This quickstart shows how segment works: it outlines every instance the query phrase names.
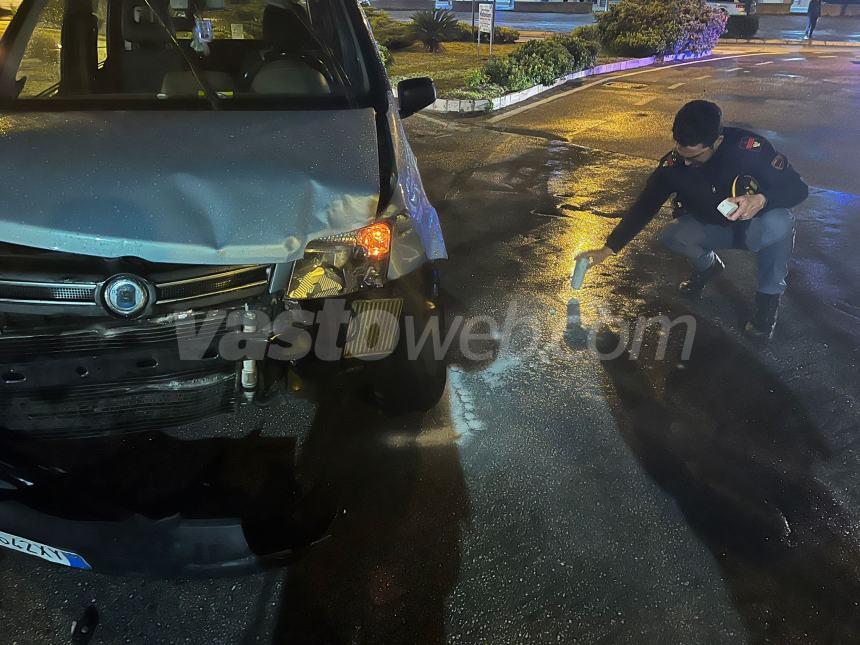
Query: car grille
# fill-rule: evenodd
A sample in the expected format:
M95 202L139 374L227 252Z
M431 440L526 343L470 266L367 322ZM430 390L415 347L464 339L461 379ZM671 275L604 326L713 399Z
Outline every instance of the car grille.
M223 327L221 318L200 319L196 317L170 325L155 323L140 323L105 329L96 329L48 334L0 336L0 366L22 360L28 361L40 357L62 354L66 355L99 354L131 348L141 349L179 343L201 337L212 338L211 344L217 345L226 331Z
M63 283L47 283L20 281L0 280L0 301L37 304L41 303L50 304L54 303L73 304L95 304L96 285L92 283L67 284Z
M181 279L159 280L158 273L150 273L149 278L155 287L156 293L155 307L177 303L193 304L195 300L212 299L229 300L231 295L238 297L258 295L264 292L268 284L270 267L265 264L243 267L229 268ZM0 279L0 303L39 305L78 305L99 307L98 297L99 285L94 282L48 282Z
M156 304L164 304L218 295L246 289L264 286L268 284L268 266L255 266L241 268L229 271L171 282L156 283Z

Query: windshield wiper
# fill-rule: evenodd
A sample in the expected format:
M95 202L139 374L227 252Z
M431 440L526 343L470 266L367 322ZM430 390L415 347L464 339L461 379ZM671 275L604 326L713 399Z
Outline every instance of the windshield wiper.
M205 96L213 110L222 110L221 100L216 92L206 78L205 73L201 71L197 64L181 45L176 38L174 31L168 27L162 16L153 6L150 0L143 0L169 38L172 47L181 55L195 79L203 91Z

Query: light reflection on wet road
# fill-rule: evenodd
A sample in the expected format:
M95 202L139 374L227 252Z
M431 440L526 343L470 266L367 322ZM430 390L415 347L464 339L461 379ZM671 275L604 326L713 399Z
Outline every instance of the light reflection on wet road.
M767 642L782 643L857 642L860 575L857 409L858 308L860 194L852 152L860 138L852 113L857 88L846 83L823 95L823 81L848 78L849 59L779 60L799 57L783 52L768 66L739 63L737 72L694 66L654 74L645 90L657 97L642 108L638 91L595 87L487 128L483 119L466 119L443 126L416 116L408 127L431 197L442 214L452 260L443 268L449 315L476 316L534 318L537 335L520 325L509 344L486 340L487 360L469 360L454 346L448 392L439 408L426 417L391 422L352 401L315 410L309 403L242 422L267 436L300 435L297 473L346 508L330 541L289 571L205 581L166 582L71 575L10 554L1 556L6 584L0 615L5 633L22 643L59 642L87 602L95 598L103 620L93 642L276 642L319 643ZM752 295L750 258L730 252L728 270L706 301L693 307L678 300L673 288L687 270L644 235L622 254L590 272L584 290L573 294L567 280L574 251L602 240L620 210L667 148L667 125L676 106L693 95L717 98L732 120L741 120L784 144L796 166L820 189L798 211L798 248L783 320L774 344L763 350L741 339L736 326ZM658 336L649 333L640 357L600 361L568 327L568 304L574 295L581 304L583 324L597 325L601 306L628 323L640 316L693 314L698 322L693 355L682 363L678 336L671 336L667 360L654 360ZM777 74L796 74L802 79L773 95ZM609 331L596 337L603 349L616 340Z

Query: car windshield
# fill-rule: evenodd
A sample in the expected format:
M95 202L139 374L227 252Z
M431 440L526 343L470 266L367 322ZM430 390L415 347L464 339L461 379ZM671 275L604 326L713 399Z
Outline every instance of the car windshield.
M39 0L22 3L2 37L6 56L0 69L0 98L3 102L48 104L53 108L70 99L110 108L125 108L135 101L160 101L170 105L179 100L234 107L258 103L286 107L297 104L349 104L367 94L368 76L348 11L339 0Z

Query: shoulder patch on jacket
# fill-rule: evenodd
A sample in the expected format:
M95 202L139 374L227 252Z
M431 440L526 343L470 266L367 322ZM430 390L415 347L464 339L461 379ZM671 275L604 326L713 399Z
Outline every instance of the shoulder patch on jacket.
M780 171L785 170L788 164L787 159L784 155L778 154L772 159L771 163L772 167Z
M673 167L677 165L678 161L676 153L673 151L663 157L660 162L660 167L667 168Z
M740 138L738 144L741 149L748 151L752 151L759 152L762 148L762 140L756 137L752 136L745 136Z

